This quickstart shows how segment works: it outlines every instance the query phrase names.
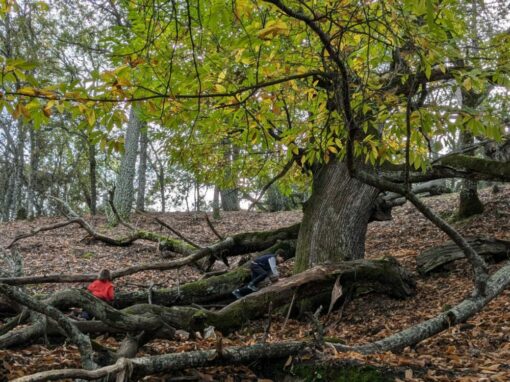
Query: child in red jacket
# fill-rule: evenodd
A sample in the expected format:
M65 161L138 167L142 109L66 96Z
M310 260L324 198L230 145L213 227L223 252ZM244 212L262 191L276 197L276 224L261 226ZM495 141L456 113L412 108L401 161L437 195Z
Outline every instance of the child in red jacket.
M113 302L114 298L114 287L111 281L111 275L108 269L103 269L99 274L98 279L92 282L87 288L94 296L100 299L109 303Z
M88 285L87 289L96 297L110 304L114 301L114 287L111 281L111 275L109 270L103 269L99 274L98 278ZM80 316L82 319L89 320L93 318L93 315L86 311L82 311Z

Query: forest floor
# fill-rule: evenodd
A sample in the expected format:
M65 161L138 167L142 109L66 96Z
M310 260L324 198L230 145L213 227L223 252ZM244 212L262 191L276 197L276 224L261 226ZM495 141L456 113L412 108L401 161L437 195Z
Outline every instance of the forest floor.
M425 249L442 243L448 239L408 203L394 209L392 221L370 223L367 236L366 258L393 256L414 273L417 281L417 295L402 301L375 294L368 294L351 302L346 306L340 319L337 312L321 317L326 329L325 336L338 338L350 345L376 340L432 317L465 298L472 289L471 274L465 261L457 262L450 271L422 278L416 272L415 256ZM411 348L407 348L400 352L365 356L355 353L337 353L330 349L325 349L325 355L333 359L358 361L378 366L395 367L402 371L401 380L416 381L510 381L510 290L506 290L480 313L466 323L452 328ZM93 273L103 268L116 269L141 263L160 260L163 254L158 253L153 243L139 241L127 248L112 247L96 242L87 243L85 231L74 225L47 232L18 242L18 248L24 259L25 274L38 275L54 273ZM12 378L48 369L78 366L78 353L71 344L57 345L33 344L22 349L0 351L0 360L9 371ZM479 236L510 240L510 187L503 187L501 192L493 194L490 188L482 190L480 196L486 207L483 214L454 224L467 237ZM215 228L224 236L240 232L268 230L298 222L302 217L299 211L270 213L246 212L223 213L220 220L214 221ZM148 271L120 279L116 283L117 290L132 290L148 286L151 281L158 285L167 287L199 278L200 274L187 266L183 269L162 272ZM155 214L190 239L202 245L213 243L216 239L207 224L202 213L167 213ZM185 341L155 340L142 347L139 356L215 347L215 341L202 339ZM292 339L302 339L310 335L312 329L308 323L291 319L283 329L284 317L275 317L272 323L268 342ZM248 368L217 367L195 371L196 380L213 381L258 380ZM5 247L18 232L26 232L35 227L63 221L65 218L43 218L33 221L17 221L0 225L0 246ZM223 345L247 345L259 342L264 333L265 319L254 322L224 339ZM457 207L458 194L450 194L425 199L427 204L444 217L450 219ZM134 215L133 225L157 231L161 229L149 216ZM89 218L97 229L110 235L121 235L123 228L109 229L102 217ZM45 284L26 288L31 291L45 292L68 287L82 287L86 285ZM118 346L120 338L104 335L99 341L110 347ZM292 260L283 265L283 275L291 274ZM491 265L492 272L501 265ZM149 380L166 380L153 377Z

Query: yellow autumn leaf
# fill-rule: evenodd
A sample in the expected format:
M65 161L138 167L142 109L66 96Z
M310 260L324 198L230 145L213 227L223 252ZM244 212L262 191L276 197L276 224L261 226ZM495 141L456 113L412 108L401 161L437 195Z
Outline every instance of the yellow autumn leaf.
M213 87L214 92L219 93L224 93L226 92L226 88L222 85L218 84L215 84Z
M466 90L469 91L472 89L472 81L470 77L466 77L464 81L463 80L463 85Z
M23 87L19 89L18 88L18 93L20 93L24 95L33 96L35 96L37 93L36 89L29 87Z
M252 9L250 2L247 0L237 0L235 9L236 15L237 17L250 16Z
M269 21L266 27L259 31L257 35L260 39L265 40L269 40L273 38L278 35L288 35L289 29L287 25L284 21L280 20L274 21Z
M92 109L88 109L86 115L87 115L87 119L89 126L94 126L96 119L95 111Z
M65 108L65 105L63 103L57 102L55 107L56 107L57 110L61 113L63 113Z

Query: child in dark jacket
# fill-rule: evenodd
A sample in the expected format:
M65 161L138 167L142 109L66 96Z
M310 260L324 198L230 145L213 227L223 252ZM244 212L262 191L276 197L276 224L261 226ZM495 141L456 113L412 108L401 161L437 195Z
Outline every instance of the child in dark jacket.
M109 270L103 269L99 274L97 279L90 283L87 288L95 297L100 299L110 304L114 301L114 288L113 284L111 280L111 275ZM89 320L93 318L92 314L86 311L82 311L80 316L82 319Z
M250 266L251 274L251 281L245 286L237 289L232 292L233 296L238 299L258 290L257 285L258 284L267 277L273 282L278 280L279 275L277 265L285 261L284 254L285 256L285 250L279 249L273 254L268 254L260 256L254 260L252 262Z

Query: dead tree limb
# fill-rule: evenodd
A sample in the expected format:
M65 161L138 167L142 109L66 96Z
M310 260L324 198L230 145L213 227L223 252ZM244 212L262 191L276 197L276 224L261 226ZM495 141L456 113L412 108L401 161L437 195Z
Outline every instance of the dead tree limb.
M66 222L57 223L52 225L40 227L32 230L28 233L21 234L15 237L7 247L8 248L12 247L12 245L20 240L37 235L39 233L63 227L72 224L79 224L91 237L108 245L124 247L129 246L137 240L146 240L158 243L160 248L168 250L185 255L192 254L196 249L190 245L179 240L147 231L141 230L134 231L128 236L121 238L114 238L98 232L86 221L83 218L75 217Z
M154 217L154 220L160 224L162 226L166 228L181 239L195 248L203 248L187 238L181 233L172 227L161 219L157 217Z
M446 265L454 261L465 258L463 251L453 242L448 242L442 245L428 249L416 256L417 269L420 274L425 275L440 269ZM492 261L497 262L510 259L510 241L487 238L472 238L467 241L478 254Z
M241 347L222 348L220 357L216 349L194 351L190 352L165 354L165 355L127 359L119 359L116 364L92 371L80 369L67 369L46 371L15 379L11 382L33 382L77 378L88 380L92 380L111 375L115 375L130 369L133 378L139 378L152 374L176 371L190 368L238 364L248 364L257 361L263 362L268 360L283 359L299 353L305 349L309 343L304 341L290 341L273 344L259 344Z
M125 358L121 358L113 365L94 370L74 369L70 369L50 370L14 379L12 382L34 382L54 380L71 379L92 380L96 380L113 375L116 375L122 372L130 369L130 361ZM122 381L125 379L116 379Z
M211 230L219 240L224 240L224 237L221 235L219 233L214 226L210 220L206 212L205 217L206 221L208 225Z
M68 225L76 223L77 223L74 218L64 222L61 222L51 225L34 228L30 232L19 234L13 239L11 241L6 247L6 249L10 249L17 241L30 237L34 236L41 232L52 230L67 226Z

